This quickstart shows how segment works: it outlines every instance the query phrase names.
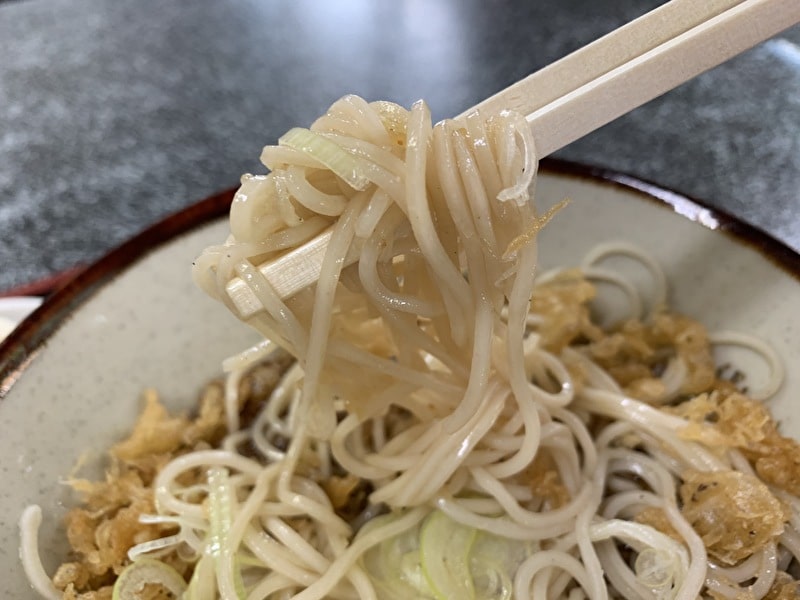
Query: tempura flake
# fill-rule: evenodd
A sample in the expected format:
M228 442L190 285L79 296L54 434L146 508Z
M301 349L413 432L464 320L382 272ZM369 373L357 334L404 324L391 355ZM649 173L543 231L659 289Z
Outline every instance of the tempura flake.
M160 469L175 457L195 450L218 446L226 431L223 381L216 380L209 383L200 394L196 416L170 414L153 389L143 392L144 408L129 436L111 448L104 480L95 482L84 479L72 479L67 482L79 495L81 504L69 512L65 519L67 537L72 550L71 560L61 565L53 578L55 586L64 592L63 600L111 600L113 583L125 567L129 565L128 550L138 544L163 537L175 532L176 527L169 524L148 524L139 522L141 515L156 514L152 484ZM241 381L239 391L240 409L243 420L255 413L269 395L288 364L284 355L279 356L251 370ZM173 549L160 558L188 579L191 575L193 562L183 560ZM142 600L159 600L170 597L155 584L142 592Z

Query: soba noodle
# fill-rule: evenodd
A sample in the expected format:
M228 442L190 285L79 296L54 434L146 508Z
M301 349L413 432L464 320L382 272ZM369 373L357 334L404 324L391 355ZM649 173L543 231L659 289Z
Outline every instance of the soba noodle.
M768 418L758 421L765 434L738 430L726 412L758 406L715 377L703 328L667 312L667 282L657 263L640 250L619 244L597 248L580 268L537 273L537 232L554 214L538 214L532 199L537 154L524 119L513 113L432 124L427 106L419 101L409 109L347 95L307 130L294 129L261 155L270 175L244 177L230 212L231 237L200 255L193 271L199 286L237 312L225 290L230 279L241 277L263 307L246 321L270 340L225 363L228 436L219 449L200 449L177 457L160 471L154 484L157 519L177 524L177 533L130 549L132 559L178 550L195 565L185 598L336 598L644 598L663 599L792 597L789 574L800 550L797 485L761 465L767 443L797 458L798 446L776 435ZM332 232L317 285L282 300L257 267L328 229ZM258 362L285 350L296 358L251 426L240 427L238 391L241 375ZM588 304L595 293L591 280L618 285L629 300L631 324L609 336L589 320ZM626 279L600 264L609 253L631 255L651 272L653 285L648 303ZM58 597L34 556L38 512L26 515L23 530L26 570L44 597ZM773 380L756 396L767 399L781 384L780 362L769 348L729 332L710 341L751 345L769 360ZM357 515L344 516L341 505L358 492L365 496ZM635 347L653 350L651 363L635 362ZM647 364L645 378L628 375Z

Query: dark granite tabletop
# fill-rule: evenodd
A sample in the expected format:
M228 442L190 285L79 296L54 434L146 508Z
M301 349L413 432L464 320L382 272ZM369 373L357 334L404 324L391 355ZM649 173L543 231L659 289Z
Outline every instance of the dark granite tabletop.
M407 105L419 97L428 100L436 118L454 115L514 81L661 3L655 0L139 0L0 0L0 291L91 261L154 221L212 193L235 184L241 172L259 170L259 149L295 124L308 124L339 96L352 91L369 99L388 99ZM704 199L762 228L794 248L800 250L800 29L795 28L689 83L559 152L561 157L625 171Z

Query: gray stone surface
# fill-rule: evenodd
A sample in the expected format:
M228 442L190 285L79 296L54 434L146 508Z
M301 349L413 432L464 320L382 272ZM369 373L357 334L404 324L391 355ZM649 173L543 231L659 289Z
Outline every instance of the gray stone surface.
M28 0L0 3L0 291L91 260L163 216L235 183L240 172L258 170L259 149L295 124L308 123L338 97L348 92L408 104L419 97L429 100L436 118L453 115L519 78L659 4L657 0L417 0L406 1L344 0L340 2L257 0ZM800 248L800 32L797 28L672 92L563 150L562 157L626 171L705 199L765 229L794 248Z

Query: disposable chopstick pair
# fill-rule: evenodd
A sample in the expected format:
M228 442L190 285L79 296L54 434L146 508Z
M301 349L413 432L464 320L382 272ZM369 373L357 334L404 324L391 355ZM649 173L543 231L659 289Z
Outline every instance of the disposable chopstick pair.
M526 116L576 90L582 86L631 61L742 3L744 0L672 0L620 27L498 92L461 114L459 119L476 110L488 115L509 109Z
M459 119L476 109L487 116L509 108L527 116L539 158L546 156L688 80L800 22L800 0L673 0L501 91L462 114ZM258 268L282 299L289 298L318 279L331 231L326 231L305 244ZM245 281L235 278L227 284L227 292L242 317L247 318L262 308Z

